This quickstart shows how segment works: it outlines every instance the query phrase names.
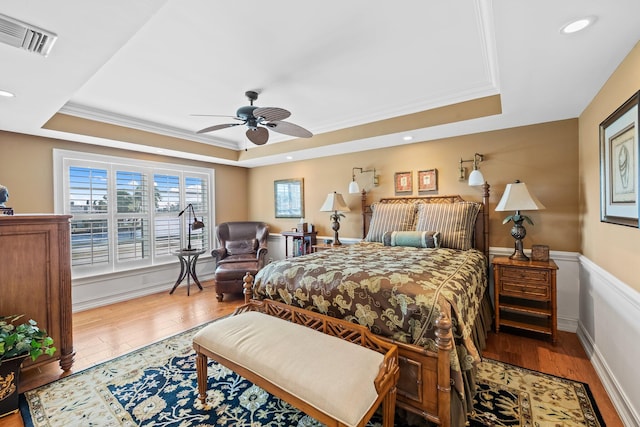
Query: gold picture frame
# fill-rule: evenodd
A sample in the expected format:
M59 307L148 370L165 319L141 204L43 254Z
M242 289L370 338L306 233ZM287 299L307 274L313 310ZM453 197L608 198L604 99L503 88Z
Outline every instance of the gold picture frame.
M410 194L413 192L412 181L412 172L396 172L394 176L394 185L396 194Z
M429 169L418 171L418 193L437 191L437 169Z

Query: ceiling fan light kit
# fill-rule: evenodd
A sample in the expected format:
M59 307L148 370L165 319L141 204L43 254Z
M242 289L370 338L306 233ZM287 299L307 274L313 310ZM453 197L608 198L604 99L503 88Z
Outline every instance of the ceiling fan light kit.
M282 121L292 114L286 109L275 107L257 107L252 104L258 97L258 93L254 91L248 91L244 93L250 101L250 105L241 107L237 110L235 119L242 123L231 123L214 125L197 131L198 134L206 133L240 125L247 125L246 137L256 145L264 145L269 140L269 130L291 136L302 138L309 138L314 135L308 130L290 122Z

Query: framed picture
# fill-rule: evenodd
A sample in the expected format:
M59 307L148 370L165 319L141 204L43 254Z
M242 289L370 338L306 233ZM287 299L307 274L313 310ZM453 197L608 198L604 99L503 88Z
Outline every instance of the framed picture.
M428 192L437 190L437 169L430 169L428 170L418 171L418 192Z
M600 124L600 157L601 205L601 221L628 226L638 227L639 208L638 199L638 187L640 182L638 173L640 148L638 140L639 112L638 108L640 92L637 92L619 108Z
M297 179L292 179L278 180L274 181L275 218L297 218L299 219L304 217L304 198L303 181L302 177Z
M403 194L406 193L412 193L413 190L412 185L412 172L396 172L394 181L395 185L395 192Z

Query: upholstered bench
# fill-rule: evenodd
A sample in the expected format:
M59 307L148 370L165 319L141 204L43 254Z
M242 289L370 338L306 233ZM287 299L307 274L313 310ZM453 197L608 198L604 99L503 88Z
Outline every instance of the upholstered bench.
M209 357L274 395L329 426L364 426L382 403L384 427L393 427L397 382L399 374L397 346L376 337L365 327L273 301L265 300L250 302L240 307L230 316L212 323L201 330L193 337L193 344L196 354L199 399L205 404L207 387L207 363Z

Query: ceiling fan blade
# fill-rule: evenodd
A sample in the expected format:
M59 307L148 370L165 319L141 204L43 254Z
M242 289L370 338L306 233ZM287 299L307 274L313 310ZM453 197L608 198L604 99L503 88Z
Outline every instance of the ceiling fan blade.
M227 117L236 119L241 120L240 118L235 116L229 115L225 115L207 114L189 114L189 116L200 117Z
M272 122L265 124L268 128L276 132L284 134L291 136L303 138L309 138L313 136L311 132L304 128L295 124L289 122L281 121L272 121Z
M269 137L269 133L267 129L263 127L258 127L254 129L249 129L246 131L246 135L250 141L257 145L263 145L267 142Z
M208 127L200 130L195 133L200 134L218 130L236 126L237 126L243 123L229 123L227 124L221 124Z
M253 116L257 118L262 118L266 121L270 121L283 120L289 117L291 114L288 110L276 107L258 107L253 112Z

